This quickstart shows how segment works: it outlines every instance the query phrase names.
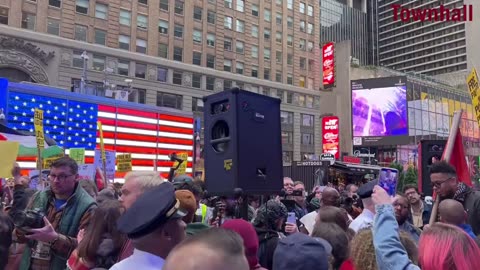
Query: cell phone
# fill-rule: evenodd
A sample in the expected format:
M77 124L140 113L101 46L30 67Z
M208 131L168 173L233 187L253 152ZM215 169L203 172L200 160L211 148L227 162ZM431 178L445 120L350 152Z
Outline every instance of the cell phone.
M287 223L296 224L296 216L294 212L288 212L287 221L286 221Z
M380 169L379 180L379 186L380 186L393 198L396 194L398 183L398 179L399 173L397 169L391 168L382 168Z

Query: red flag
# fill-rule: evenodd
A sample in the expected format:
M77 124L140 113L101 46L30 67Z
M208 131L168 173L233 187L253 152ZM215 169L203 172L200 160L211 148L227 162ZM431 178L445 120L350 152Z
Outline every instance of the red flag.
M104 175L101 169L100 168L96 168L95 180L97 187L98 191L99 191L105 188L105 180Z
M453 150L451 154L449 163L456 169L458 180L469 186L473 186L470 176L468 164L467 164L465 152L463 144L463 138L460 129L458 129L454 142L447 141L447 145L444 149L448 149L448 144L454 143ZM445 151L441 159L444 160Z

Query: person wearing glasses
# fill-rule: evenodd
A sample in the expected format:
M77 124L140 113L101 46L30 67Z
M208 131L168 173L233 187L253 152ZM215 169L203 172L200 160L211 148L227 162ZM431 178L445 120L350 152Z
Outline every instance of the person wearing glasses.
M435 193L439 196L441 200L448 199L453 199L461 203L467 213L467 222L472 228L475 235L480 235L480 192L475 190L463 183L457 177L456 169L446 162L444 161L440 161L433 164L430 169L430 178L434 193Z
M78 183L78 166L75 160L68 157L62 157L52 163L48 177L49 187L42 191L35 193L26 208L42 214L38 215L43 217L43 227L37 228L24 227L17 222L15 231L18 238L18 242L23 242L28 243L28 247L24 250L19 270L26 270L48 269L55 270L65 269L67 260L72 252L77 246L77 241L76 237L80 229L83 229L88 224L92 211L97 206L94 200ZM19 178L19 172L14 176Z

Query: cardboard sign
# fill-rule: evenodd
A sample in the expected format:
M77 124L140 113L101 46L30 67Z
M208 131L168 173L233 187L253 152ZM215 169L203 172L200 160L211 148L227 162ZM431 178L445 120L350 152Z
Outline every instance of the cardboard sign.
M58 159L62 157L63 156L53 156L55 157L45 158L43 160L43 168L48 169L50 168L52 163Z
M69 157L73 159L80 165L85 163L85 149L83 148L71 148L69 151Z
M479 79L476 71L475 68L474 68L467 78L467 85L472 98L472 103L478 123L479 123L480 126L480 88Z
M176 174L178 175L182 175L186 173L186 170L188 162L188 154L187 152L183 152L181 153L177 153L177 157L180 159L184 160L177 170L176 169ZM176 161L173 166L175 169L178 165L178 162Z
M79 175L79 180L87 180L94 181L96 172L95 170L95 166L92 164L81 164L83 165L79 165L79 169L78 173Z
M107 150L105 151L106 163L106 176L108 180L113 180L115 177L115 161L116 151ZM96 169L97 167L101 169L103 168L101 156L101 150L96 149L95 151L94 164Z
M43 123L44 116L43 115L43 110L42 110L35 108L34 117L34 125L36 137L37 144L37 148L41 149L42 151L44 148L44 144L45 140L44 136Z
M128 172L132 170L132 163L131 154L121 154L117 156L117 171L120 172Z
M19 148L19 142L4 141L0 141L0 153L2 153L2 157L0 159L0 177L7 178L12 177L11 172L12 169L17 157Z

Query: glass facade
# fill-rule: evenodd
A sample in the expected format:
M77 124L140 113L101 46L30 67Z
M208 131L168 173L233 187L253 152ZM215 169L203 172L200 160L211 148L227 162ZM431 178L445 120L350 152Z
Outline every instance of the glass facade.
M359 60L358 64L363 65L371 65L373 60L369 55L369 51L368 47L371 42L369 42L370 35L368 33L367 13L365 13L358 9L350 7L335 0L320 0L321 12L320 16L321 20L321 27L320 31L321 39L321 43L331 42L329 41L338 42L347 40L351 40L352 44L352 49L351 56Z

